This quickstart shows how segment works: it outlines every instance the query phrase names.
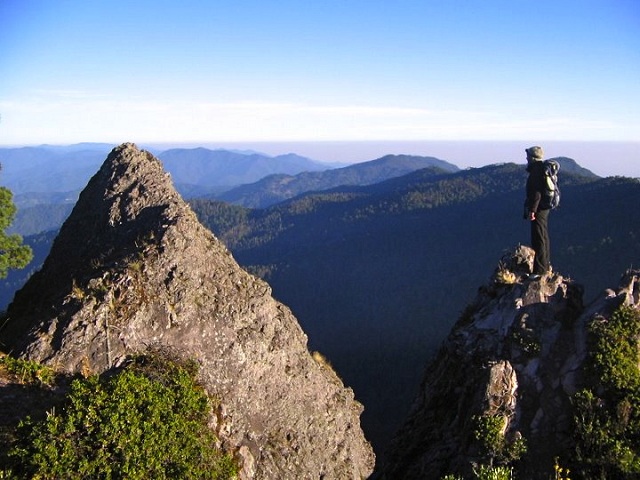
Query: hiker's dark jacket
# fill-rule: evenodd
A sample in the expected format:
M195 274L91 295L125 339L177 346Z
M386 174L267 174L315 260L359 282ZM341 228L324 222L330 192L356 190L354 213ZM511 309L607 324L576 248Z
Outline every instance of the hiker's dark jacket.
M544 163L541 161L533 161L526 167L529 174L526 185L525 216L531 212L537 212L540 210L539 205L546 188L546 181L544 168Z

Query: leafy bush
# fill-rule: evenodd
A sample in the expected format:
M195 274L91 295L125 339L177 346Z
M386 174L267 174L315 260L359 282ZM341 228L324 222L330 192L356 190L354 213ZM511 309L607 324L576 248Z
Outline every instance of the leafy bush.
M13 358L7 355L3 355L0 359L0 367L13 376L22 384L27 384L48 385L52 384L55 378L55 373L51 368L36 362Z
M60 411L51 411L42 422L24 422L18 429L18 440L10 452L10 457L14 460L13 473L17 478L114 479L222 479L233 478L237 470L232 458L217 449L215 435L207 425L212 403L204 391L195 381L196 366L195 362L181 362L153 356L142 356L135 359L127 368L108 378L93 377L74 380L66 402Z
M483 465L478 465L473 470L475 480L511 480L513 477L513 472L512 468L504 466L495 467ZM441 480L464 480L463 477L450 474L443 477Z
M512 468L504 466L498 467L492 467L481 465L474 469L474 473L477 479L478 480L510 480L513 478L512 473L513 473Z
M590 326L590 332L593 343L592 366L597 382L614 395L623 397L638 391L640 387L640 371L638 364L640 353L640 312L633 307L621 307L611 317L609 321L594 321Z
M622 306L607 320L598 319L592 322L589 331L592 348L589 367L592 376L590 387L578 392L574 398L574 415L576 431L576 470L581 472L585 478L626 478L640 474L640 369L638 365L640 358L640 312L632 307Z
M570 469L562 467L559 462L559 459L556 457L554 460L554 469L553 480L571 480L569 476L571 472Z
M506 439L504 432L506 418L500 415L474 416L474 437L479 444L481 453L489 463L490 467L495 462L506 464L518 459L526 452L526 443L525 439L519 436L512 439Z

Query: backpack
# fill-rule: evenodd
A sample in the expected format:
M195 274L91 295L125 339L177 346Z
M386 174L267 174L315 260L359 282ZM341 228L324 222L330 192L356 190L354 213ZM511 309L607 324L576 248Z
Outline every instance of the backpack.
M558 186L558 179L557 175L560 168L559 162L552 160L545 160L543 163L544 167L545 187L540 204L540 208L545 209L554 209L558 207L560 202L560 190Z

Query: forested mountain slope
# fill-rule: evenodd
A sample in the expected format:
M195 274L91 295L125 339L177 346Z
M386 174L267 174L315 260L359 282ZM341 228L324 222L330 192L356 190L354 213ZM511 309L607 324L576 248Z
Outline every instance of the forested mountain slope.
M529 240L529 224L522 219L523 193L526 174L523 165L506 164L449 173L430 168L370 186L346 187L301 196L263 210L254 210L209 200L190 201L200 220L227 244L240 264L265 278L274 289L274 296L291 307L308 335L311 347L326 354L344 380L354 387L357 398L365 404L363 427L379 453L402 418L418 385L424 363L431 356L503 252ZM600 179L568 159L561 159L562 206L551 215L552 266L566 277L576 278L585 285L587 299L613 284L627 267L640 264L640 182L627 178Z
M243 185L215 197L220 200L239 205L255 208L265 208L288 199L308 192L329 190L340 186L371 185L421 169L431 167L445 173L450 173L460 170L456 166L437 158L406 155L388 155L375 160L355 164L346 167L315 172L303 172L294 176L282 174L268 176L253 184Z
M502 253L520 243L529 243L529 224L523 220L523 193L526 174L523 165L506 164L434 176L433 171L425 170L369 187L342 188L329 192L305 195L264 210L252 211L223 204L199 201L191 203L199 216L229 246L241 264L264 277L273 286L275 296L291 306L308 334L312 345L327 355L366 406L362 424L379 451L408 407L424 363L430 357ZM562 206L551 215L552 263L564 276L580 278L587 288L587 297L616 282L621 272L640 261L640 182L624 178L595 179L562 171L561 184L563 195Z

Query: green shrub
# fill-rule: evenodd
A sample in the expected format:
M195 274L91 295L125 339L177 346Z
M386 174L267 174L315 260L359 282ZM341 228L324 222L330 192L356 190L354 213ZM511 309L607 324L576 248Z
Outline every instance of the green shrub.
M477 480L512 480L512 468L504 466L496 467L492 467L481 465L474 469L474 473Z
M589 331L593 345L592 350L591 367L595 375L595 380L614 395L624 396L636 392L640 389L640 371L638 364L640 357L640 312L632 307L620 307L607 322L598 320L591 323Z
M215 435L207 425L211 407L210 401L202 388L196 384L194 364L163 359L153 356L143 356L135 359L127 368L108 378L92 377L73 381L66 403L57 411L49 412L46 419L38 423L24 422L18 429L18 441L9 455L14 460L13 469L18 478L64 479L225 479L234 477L237 469L231 457L217 449Z
M513 477L513 472L512 468L503 466L495 467L484 465L479 465L473 468L475 480L511 480ZM464 480L463 476L458 476L451 474L443 476L441 480Z
M593 321L590 327L591 354L588 367L591 373L590 386L574 395L574 414L576 438L575 464L574 471L578 471L586 478L627 478L640 473L640 312L632 307L623 306L614 313L608 321L600 319Z
M6 278L9 270L16 269L21 269L27 266L33 257L33 251L28 245L24 245L22 237L17 234L7 234L6 231L13 222L17 211L17 207L13 202L13 195L11 191L4 187L0 187L0 279Z
M526 442L524 438L520 437L509 440L504 436L504 430L506 418L500 415L474 416L474 438L478 443L480 448L480 452L489 463L491 467L494 462L503 463L509 463L520 458L526 451Z
M7 355L0 357L0 368L4 370L15 377L17 381L23 384L42 385L51 385L55 379L55 373L51 368L36 362L19 359L17 359Z

